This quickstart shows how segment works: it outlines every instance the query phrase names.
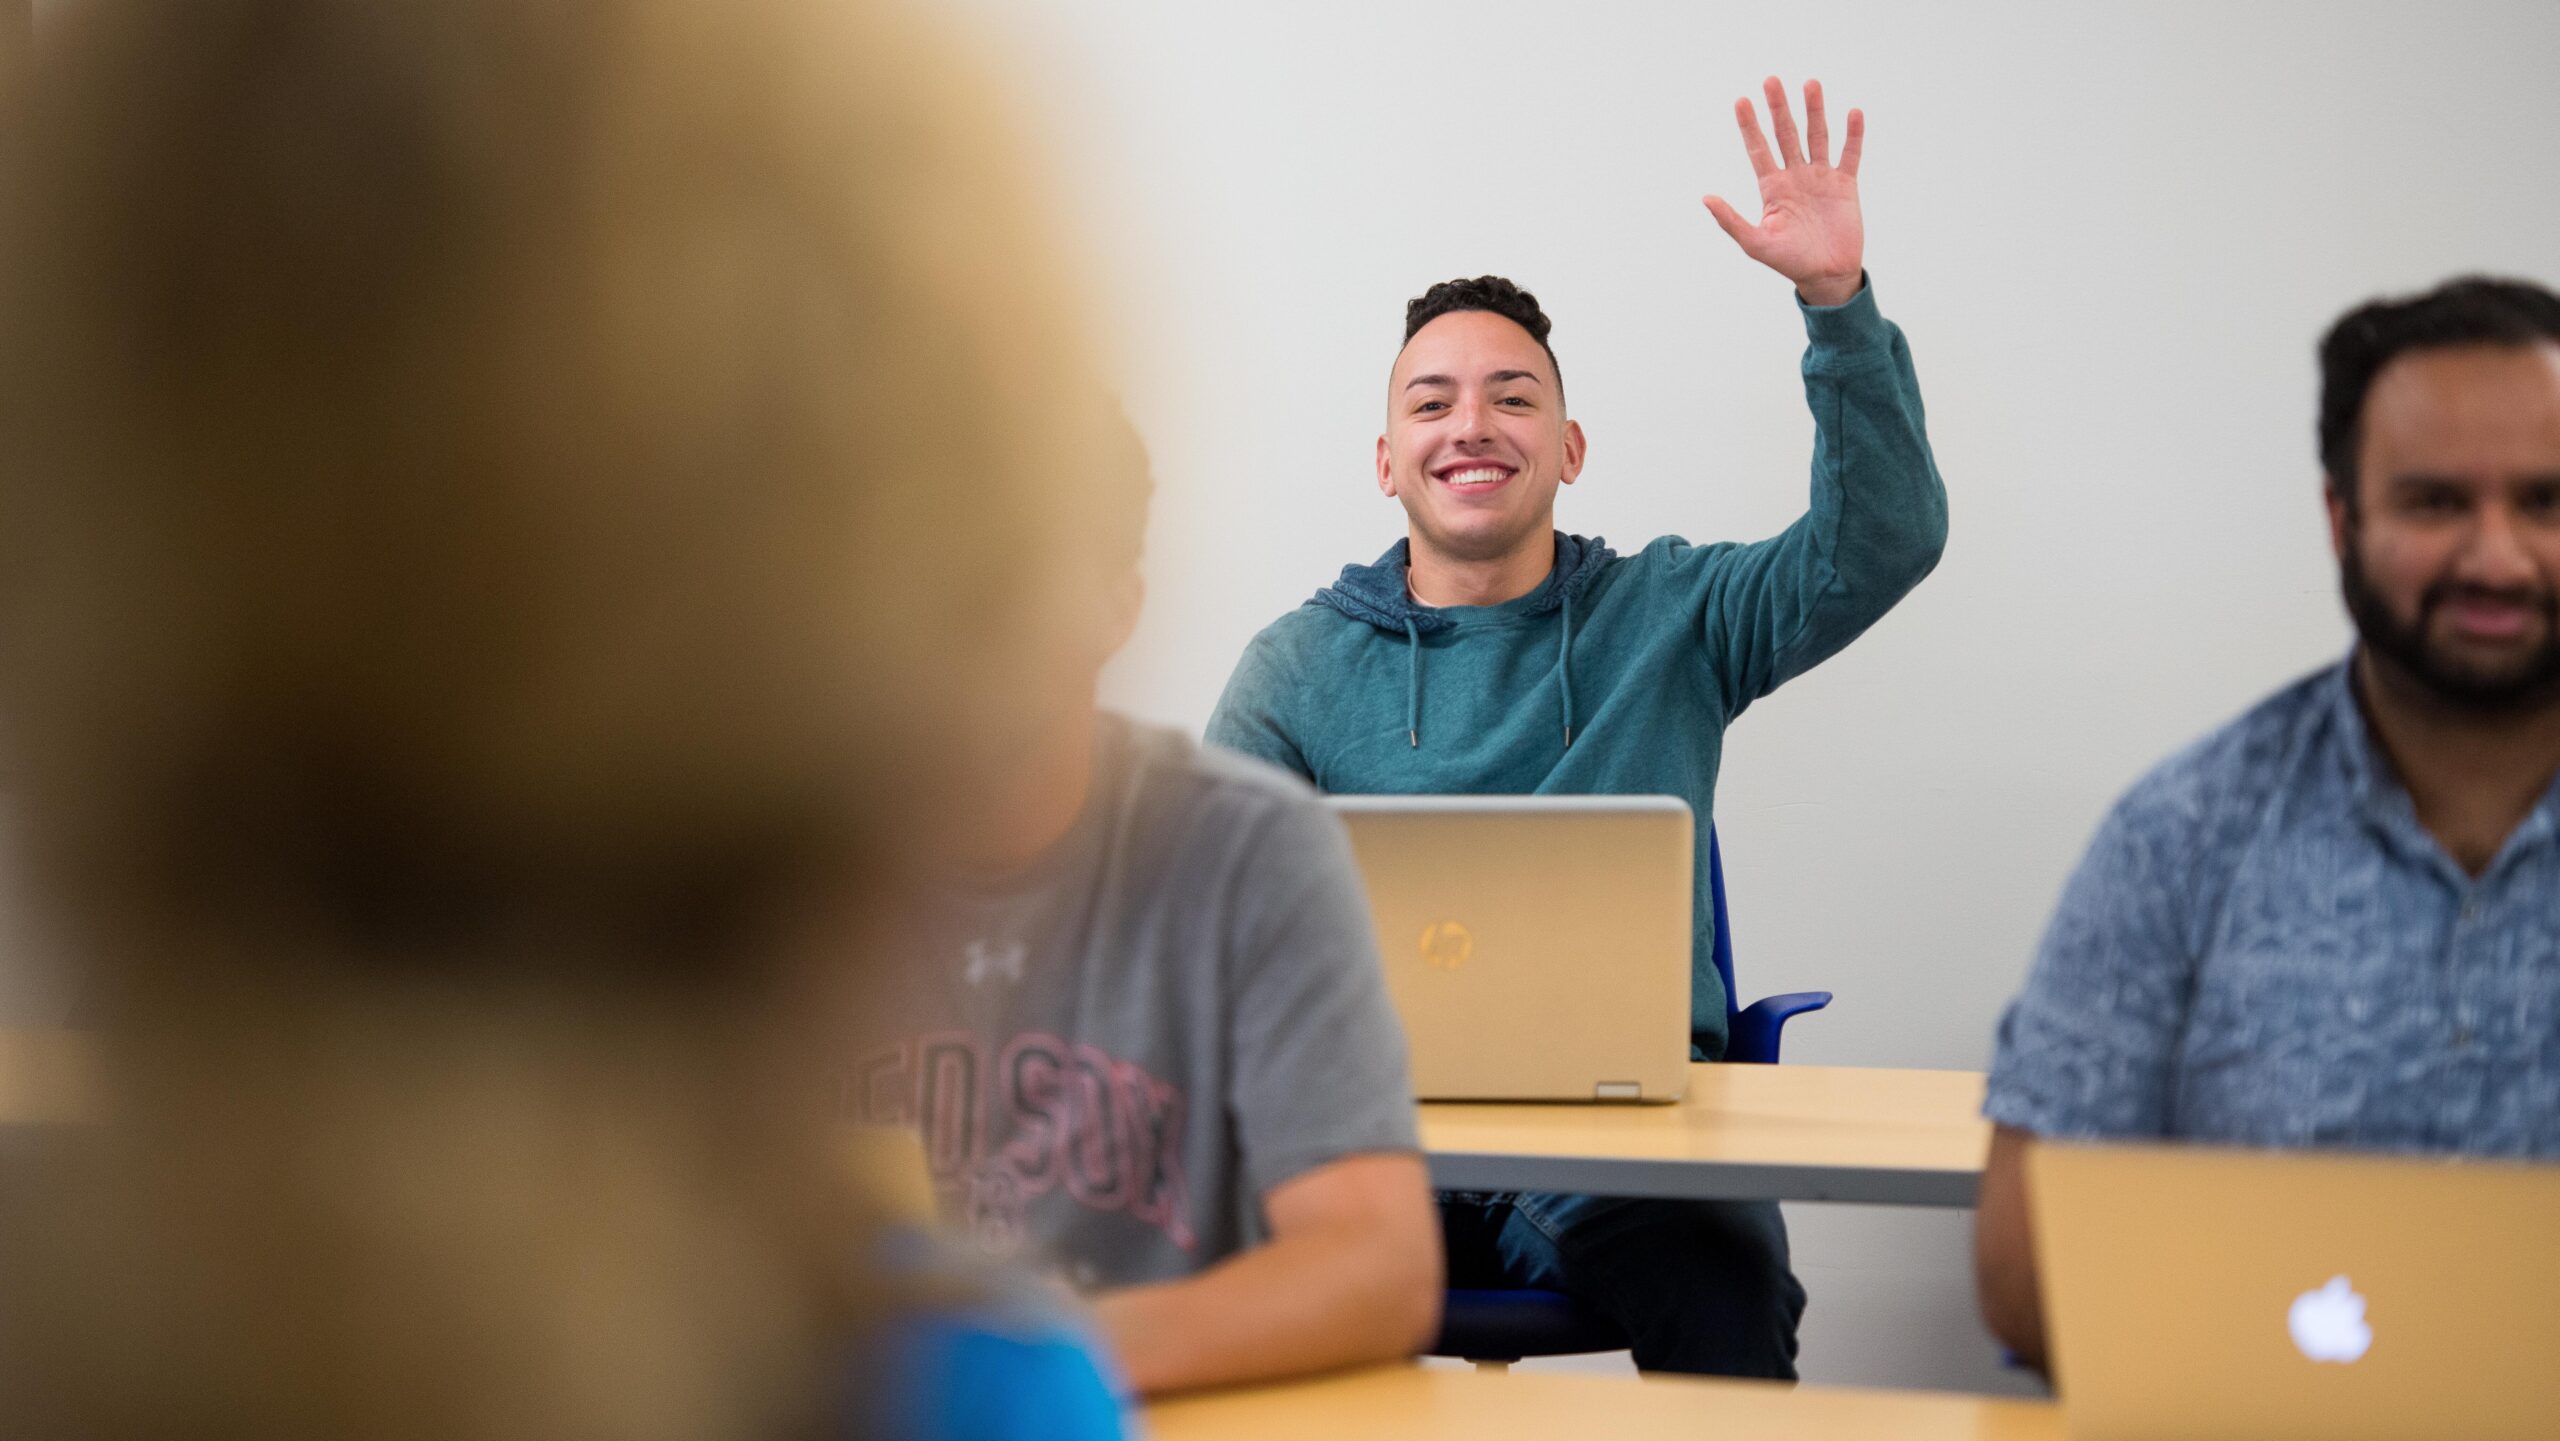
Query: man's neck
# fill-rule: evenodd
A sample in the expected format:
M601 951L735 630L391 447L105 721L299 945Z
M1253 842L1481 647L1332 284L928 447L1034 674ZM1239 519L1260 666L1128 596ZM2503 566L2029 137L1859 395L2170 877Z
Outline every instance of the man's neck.
M1545 581L1554 568L1554 539L1551 525L1539 528L1529 540L1500 556L1477 561L1435 554L1417 533L1409 537L1406 584L1415 602L1433 608L1498 605L1528 594Z
M2354 674L2356 695L2380 747L2410 795L2419 820L2464 869L2475 876L2486 870L2510 835L2548 791L2560 769L2560 701L2509 714L2488 715L2447 704L2367 651L2359 651Z
M1030 868L1074 829L1092 790L1101 726L1099 710L1089 705L1045 726L1028 754L1016 758L1019 764L1008 767L1005 793L995 798L986 823L972 828L961 869L987 878L1008 876Z

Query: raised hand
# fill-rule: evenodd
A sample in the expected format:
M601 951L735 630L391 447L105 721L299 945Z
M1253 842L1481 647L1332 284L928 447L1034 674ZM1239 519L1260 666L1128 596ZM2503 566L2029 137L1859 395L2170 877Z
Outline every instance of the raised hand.
M1749 98L1736 100L1736 118L1758 181L1762 211L1758 225L1748 222L1719 196L1707 195L1703 202L1720 226L1747 255L1788 277L1808 304L1837 305L1855 297L1862 277L1863 223L1856 182L1865 129L1862 111L1850 109L1838 166L1830 162L1828 129L1820 83L1809 79L1804 86L1806 129L1801 147L1784 86L1774 75L1765 81L1764 90L1778 144L1778 157L1774 160Z

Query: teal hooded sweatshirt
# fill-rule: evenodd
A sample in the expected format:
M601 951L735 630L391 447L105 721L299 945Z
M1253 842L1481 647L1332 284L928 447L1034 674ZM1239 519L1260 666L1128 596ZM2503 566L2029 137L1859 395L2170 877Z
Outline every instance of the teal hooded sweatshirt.
M1373 564L1347 566L1336 582L1256 635L1240 660L1207 727L1209 741L1284 766L1331 794L1668 794L1685 798L1702 822L1710 820L1725 728L1754 700L1841 650L1927 576L1943 551L1947 496L1925 434L1922 403L1906 341L1864 288L1845 305L1803 308L1810 342L1801 369L1816 428L1810 510L1774 539L1697 546L1670 536L1621 556L1599 539L1557 533L1552 573L1530 593L1497 606L1430 608L1413 602L1406 587L1407 543L1400 541ZM1714 964L1706 845L1695 847L1692 1026L1708 1059L1723 1053L1726 1001Z

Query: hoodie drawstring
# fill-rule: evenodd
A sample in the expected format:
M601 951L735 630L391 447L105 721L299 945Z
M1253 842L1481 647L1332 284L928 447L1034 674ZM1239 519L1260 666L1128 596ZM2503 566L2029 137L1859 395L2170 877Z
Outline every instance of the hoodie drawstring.
M1409 645L1408 735L1411 748L1419 748L1418 731L1421 684L1421 653L1418 625L1413 617L1407 616L1403 621Z
M1351 622L1373 628L1381 641L1401 631L1409 647L1408 745L1419 750L1423 633L1450 633L1453 647L1464 640L1463 623L1418 604L1410 585L1411 544L1409 538L1396 540L1373 564L1345 566L1336 584L1318 590L1310 600ZM1557 534L1554 538L1554 566L1546 585L1551 591L1532 600L1524 596L1518 618L1542 617L1550 603L1561 610L1557 676L1564 745L1569 751L1579 722L1570 674L1574 612L1578 598L1618 559L1601 538ZM1537 703L1532 694L1522 698L1532 711ZM1523 722L1535 725L1524 712Z
M1574 740L1575 709L1570 673L1570 654L1572 639L1572 598L1569 593L1562 597L1557 671L1562 711L1563 745L1569 750ZM1410 747L1419 749L1419 723L1422 677L1422 652L1418 624L1412 616L1403 618L1409 656L1408 737Z
M1561 598L1558 674L1563 716L1563 738L1566 749L1572 746L1574 731L1574 702L1569 670L1573 606L1572 592L1567 588Z

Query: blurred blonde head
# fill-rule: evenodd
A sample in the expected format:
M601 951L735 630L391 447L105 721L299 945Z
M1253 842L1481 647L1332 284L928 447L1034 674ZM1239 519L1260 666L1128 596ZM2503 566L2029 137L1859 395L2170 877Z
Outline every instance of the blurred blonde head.
M818 1378L862 1300L821 1140L819 1069L861 927L984 761L1032 727L1006 683L1059 646L1061 560L1090 552L1133 483L1027 175L990 88L909 22L845 0L144 0L72 7L45 41L0 243L0 696L33 847L105 1026L116 1124L55 1189L81 1216L0 1236L11 1269L0 1386L45 1374L61 1433L721 1436L810 1424Z

